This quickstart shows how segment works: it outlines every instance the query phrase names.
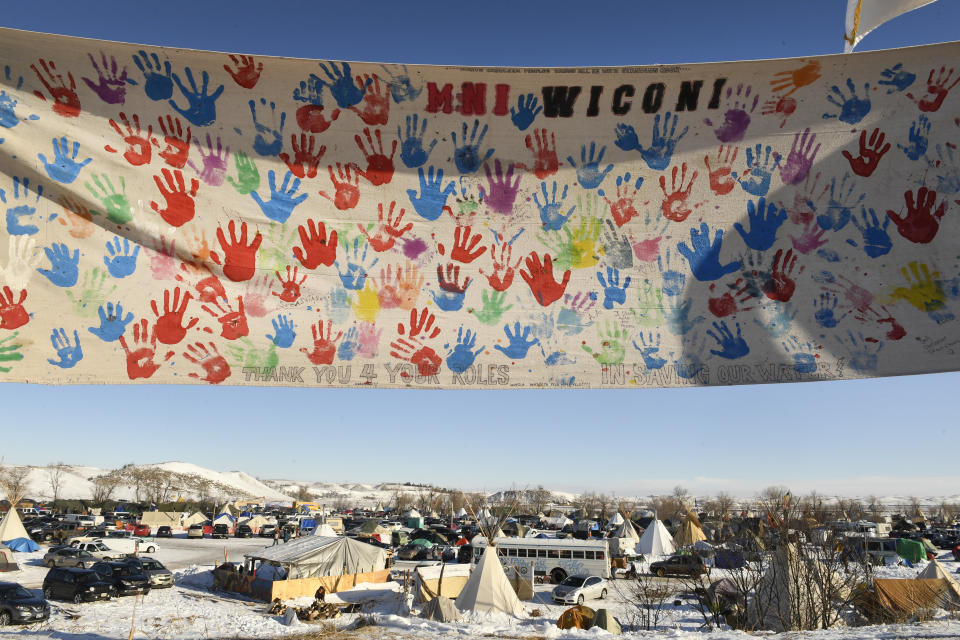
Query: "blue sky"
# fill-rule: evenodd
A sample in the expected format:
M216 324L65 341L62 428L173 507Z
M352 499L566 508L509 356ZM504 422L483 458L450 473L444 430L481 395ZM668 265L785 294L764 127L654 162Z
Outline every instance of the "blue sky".
M180 459L220 470L239 469L261 477L338 481L410 481L488 490L541 484L554 489L648 495L682 484L701 496L722 491L748 496L770 484L785 484L797 492L936 495L960 493L953 446L937 446L956 436L955 397L960 373L873 380L698 389L603 391L426 391L217 388L184 386L48 387L11 384L0 386L1 457L15 464L67 463L109 466ZM843 0L783 3L766 0L649 2L487 1L483 3L374 1L337 3L293 0L212 2L173 0L162 2L36 0L9 4L0 11L0 26L147 44L294 57L456 65L587 66L719 61L828 54L842 51ZM960 3L945 0L896 19L865 38L859 51L956 40Z

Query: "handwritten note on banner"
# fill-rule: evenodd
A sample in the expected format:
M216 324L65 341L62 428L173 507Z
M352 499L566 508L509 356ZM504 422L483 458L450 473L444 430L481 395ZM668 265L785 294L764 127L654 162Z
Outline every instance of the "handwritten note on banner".
M960 369L960 88L960 43L820 58L698 65L604 68L462 68L281 59L162 48L0 30L0 208L5 238L0 239L0 380L43 383L136 383L477 388L520 387L652 387L830 380Z

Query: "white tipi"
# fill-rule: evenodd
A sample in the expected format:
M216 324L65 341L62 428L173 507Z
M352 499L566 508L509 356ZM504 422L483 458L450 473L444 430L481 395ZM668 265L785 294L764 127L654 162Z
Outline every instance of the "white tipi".
M496 547L487 547L455 602L460 610L480 613L501 612L520 617L525 613L522 604L505 574L497 553Z
M29 535L22 523L16 509L11 507L8 511L6 516L0 522L0 542L5 542L20 538L29 538Z
M638 552L648 556L657 556L673 554L676 550L676 546L670 533L659 519L656 519L651 522L642 535L637 546Z

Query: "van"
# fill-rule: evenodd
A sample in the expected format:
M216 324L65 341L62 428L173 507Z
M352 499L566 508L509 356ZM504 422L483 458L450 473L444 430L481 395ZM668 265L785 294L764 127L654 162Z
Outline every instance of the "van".
M79 527L89 528L98 526L103 524L104 520L103 516L98 516L79 514L66 514L63 519L64 522L72 524Z

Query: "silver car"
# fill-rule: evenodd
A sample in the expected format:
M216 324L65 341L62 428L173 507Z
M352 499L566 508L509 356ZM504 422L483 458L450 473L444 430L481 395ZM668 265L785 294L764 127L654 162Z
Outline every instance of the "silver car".
M60 547L51 549L43 556L42 561L44 565L51 568L56 567L75 567L87 569L99 560L89 552L73 547Z
M173 574L158 561L152 558L146 557L141 557L137 558L132 558L127 561L130 564L138 564L142 573L149 578L151 588L167 588L173 586Z
M553 589L552 598L554 602L564 604L583 604L585 600L597 598L602 599L606 597L608 588L607 581L597 576L581 576L569 576L563 582Z

